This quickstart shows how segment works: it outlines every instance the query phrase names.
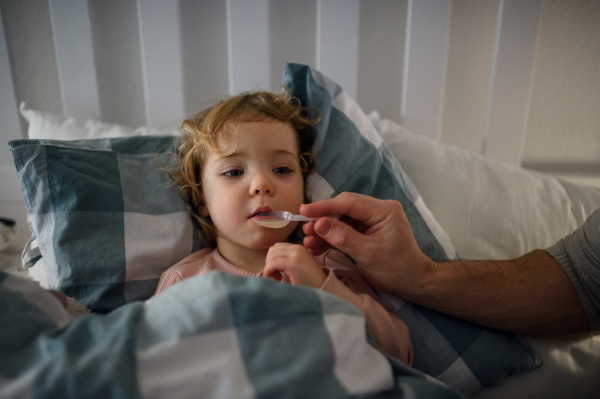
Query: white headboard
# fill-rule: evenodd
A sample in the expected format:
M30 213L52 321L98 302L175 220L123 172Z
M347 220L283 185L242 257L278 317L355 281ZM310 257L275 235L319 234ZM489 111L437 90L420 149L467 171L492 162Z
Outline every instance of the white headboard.
M511 163L556 172L567 172L600 176L600 93L598 41L600 37L600 7L598 1L538 0L202 0L113 0L91 1L55 0L0 1L0 121L0 187L13 187L0 193L0 212L8 206L23 206L19 191L15 192L12 160L5 142L26 136L26 127L18 113L18 103L25 101L34 109L132 126L147 125L162 127L174 125L225 95L258 88L277 90L286 61L302 62L317 68L341 84L366 112L376 108L383 116L404 124L411 130Z

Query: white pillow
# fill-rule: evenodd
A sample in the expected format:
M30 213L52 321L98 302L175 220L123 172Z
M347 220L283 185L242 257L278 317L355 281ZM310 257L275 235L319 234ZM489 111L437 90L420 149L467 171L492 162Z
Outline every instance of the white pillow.
M460 257L472 259L505 259L517 257L536 248L548 247L578 227L600 204L600 189L571 184L547 175L511 166L410 131L391 120L380 120L378 114L372 113L370 117L421 194L422 198L452 241ZM482 399L493 398L533 398L596 397L600 389L600 361L600 335L575 339L553 339L525 338L542 360L540 368L504 379L495 386L480 390L474 397Z
M22 102L20 106L21 115L29 122L28 139L35 139L71 140L134 136L141 135L152 135L177 134L177 130L164 131L156 128L144 126L135 129L121 125L105 123L91 120L78 120L71 117L47 113L29 109L26 103Z
M547 248L582 224L589 215L600 206L600 188L575 185L551 176L515 167L409 131L402 126L390 120L380 120L375 113L371 117L376 127L416 186L423 199L453 243L459 256L465 259L509 259L517 257L537 248Z

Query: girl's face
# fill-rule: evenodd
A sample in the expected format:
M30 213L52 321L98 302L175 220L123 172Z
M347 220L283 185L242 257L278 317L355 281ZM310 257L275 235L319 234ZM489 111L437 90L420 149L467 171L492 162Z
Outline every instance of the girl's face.
M220 250L227 248L266 250L276 243L285 241L297 226L297 222L293 222L280 229L261 227L254 222L253 217L258 213L270 211L288 211L292 213L299 213L299 208L303 201L304 183L298 155L297 134L291 123L265 119L267 120L252 122L233 122L236 133L218 141L219 148L224 151L234 148L234 152L227 156L208 155L202 171L202 187L206 205L202 210L202 216L210 216L217 231L217 244Z

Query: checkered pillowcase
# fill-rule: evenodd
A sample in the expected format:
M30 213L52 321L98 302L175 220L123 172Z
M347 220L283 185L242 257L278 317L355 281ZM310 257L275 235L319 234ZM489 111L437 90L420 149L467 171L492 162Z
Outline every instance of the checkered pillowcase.
M98 139L75 141L31 140L17 140L10 143L30 218L46 268L49 286L61 290L96 312L107 312L129 302L146 299L153 295L162 271L202 247L184 203L179 196L177 188L164 168L173 162L173 136L136 136L127 138Z

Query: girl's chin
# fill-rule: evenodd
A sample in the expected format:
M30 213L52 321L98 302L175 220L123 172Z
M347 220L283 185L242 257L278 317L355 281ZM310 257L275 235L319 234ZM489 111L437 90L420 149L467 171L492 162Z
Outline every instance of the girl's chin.
M272 246L280 242L286 242L289 235L281 234L270 234L264 234L252 240L252 247L256 249L263 249L268 250Z

